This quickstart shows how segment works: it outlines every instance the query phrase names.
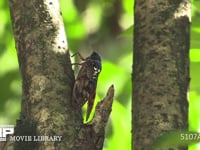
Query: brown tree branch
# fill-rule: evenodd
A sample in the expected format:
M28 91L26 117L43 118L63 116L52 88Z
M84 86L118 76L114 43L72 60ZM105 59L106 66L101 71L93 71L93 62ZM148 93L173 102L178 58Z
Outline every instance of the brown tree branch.
M75 144L77 149L86 150L102 150L105 136L105 127L107 123L109 116L111 112L112 108L114 93L114 86L112 85L108 88L107 94L104 99L97 104L94 117L92 121L86 124L85 124L79 129L77 139Z
M96 133L98 133L101 128L105 126L107 122L112 109L113 100L114 94L114 85L111 85L108 90L106 95L104 99L97 104L95 114L93 119L91 123L89 123L89 125L93 125Z

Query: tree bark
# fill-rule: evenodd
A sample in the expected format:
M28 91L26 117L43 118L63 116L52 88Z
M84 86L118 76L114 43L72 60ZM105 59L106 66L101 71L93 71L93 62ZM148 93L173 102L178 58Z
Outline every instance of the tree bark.
M135 0L134 25L134 60L132 82L133 80L133 102L132 106L133 112L133 135L132 148L135 150L144 150L149 149L150 146L155 139L167 131L178 129L188 129L188 108L187 93L189 82L189 57L190 9L190 0L173 0L169 1L157 0ZM182 150L188 148L170 147L174 150Z
M65 142L39 142L38 144L35 142L15 142L15 149L25 149L28 147L31 149L52 149L56 148L63 149L62 147L69 147L73 140L73 133L75 132L75 127L67 123L73 120L72 108L70 108L71 90L73 88L74 78L68 51L63 22L62 20L58 1L41 1L33 0L29 1L23 0L11 0L10 3L11 16L16 44L20 69L22 77L23 87L21 111L20 120L18 120L15 130L15 135L18 136L26 135L39 136L46 135L50 136L59 135L67 135L61 140ZM71 134L72 139L68 140L64 139Z
M59 0L42 0L44 1L32 0L11 0L9 1L17 52L18 54L19 65L22 77L22 82L23 88L20 120L17 120L14 136L31 136L32 140L28 142L23 140L23 141L14 142L8 141L3 144L0 144L0 149L31 150L53 150L57 149L62 150L73 150L102 149L104 138L104 129L111 111L114 93L114 88L112 85L109 89L106 97L97 106L94 119L89 123L83 125L83 118L81 112L72 107L71 102L72 91L74 83L74 76L70 59L63 22L59 6ZM53 137L57 136L61 136L61 140L49 141L45 140L37 142L33 140L34 136L49 136Z

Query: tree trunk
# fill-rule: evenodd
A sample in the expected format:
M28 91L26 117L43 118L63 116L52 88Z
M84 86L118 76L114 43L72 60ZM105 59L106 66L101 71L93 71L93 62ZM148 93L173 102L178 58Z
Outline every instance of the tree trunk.
M17 122L14 135L12 136L30 136L31 138L29 142L24 140L17 142L12 142L8 141L0 146L1 149L30 150L53 150L57 149L62 150L73 150L102 149L104 138L104 129L110 113L114 94L114 90L113 86L110 87L107 95L103 101L97 105L94 119L90 123L84 124L81 112L76 110L72 105L71 99L74 82L74 76L71 64L63 23L58 0L51 1L47 0L42 1L34 0L11 0L9 1L15 39L23 85L21 112L20 118ZM38 142L39 138L44 138L44 136L53 138L54 140L43 139ZM57 137L60 136L61 140Z
M149 149L149 147L156 138L168 131L178 129L188 129L188 110L187 91L189 83L189 57L190 9L190 0L173 0L169 1L157 0L135 0L134 25L134 54L133 77L132 75L133 83L133 103L132 107L133 111L133 137L132 148L135 150L144 150ZM173 150L182 150L188 148L183 148L173 147Z

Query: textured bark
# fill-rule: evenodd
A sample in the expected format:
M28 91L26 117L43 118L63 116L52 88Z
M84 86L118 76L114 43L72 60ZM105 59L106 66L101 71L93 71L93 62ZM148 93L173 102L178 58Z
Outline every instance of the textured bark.
M75 127L67 123L73 120L72 108L70 107L71 91L74 82L74 78L68 51L63 22L62 20L58 1L41 1L33 0L29 1L23 0L11 0L10 3L11 16L16 44L20 69L22 77L23 87L21 111L20 120L18 120L15 130L15 135L32 135L39 136L46 135L51 136L58 135L63 136L62 142L15 142L15 149L25 149L29 146L29 149L56 149L54 148L64 149L64 147L69 147L73 140L73 134L75 131ZM70 135L72 139L65 139Z
M65 33L58 0L44 0L40 1L36 0L9 0L12 21L20 69L22 77L23 87L21 111L20 119L17 122L14 135L17 136L62 136L61 141L23 142L8 142L10 141L0 143L0 148L5 150L9 149L22 150L53 150L57 149L62 150L86 150L89 146L91 150L97 148L102 149L104 138L104 131L107 120L110 113L114 94L114 87L111 86L106 97L99 105L106 103L110 105L101 107L96 112L97 114L92 122L87 124L83 124L83 118L81 113L71 106L71 99L74 82L74 76L69 55ZM103 111L107 113L104 114L98 114ZM99 122L94 120L99 120Z
M135 150L147 150L154 140L165 132L177 129L188 129L188 110L187 91L189 83L189 42L190 20L190 0L169 0L165 1L161 0L135 0L134 25L134 50L133 81L133 103L132 107L133 111L133 137L132 148ZM174 147L169 150L182 150L188 148L182 148Z

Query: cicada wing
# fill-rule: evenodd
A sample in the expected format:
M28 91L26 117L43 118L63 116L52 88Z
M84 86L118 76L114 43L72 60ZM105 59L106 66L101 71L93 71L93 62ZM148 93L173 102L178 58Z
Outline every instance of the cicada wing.
M87 108L86 117L86 122L88 120L91 112L94 104L94 100L95 98L96 92L93 92L93 93L90 97L87 104Z
M88 83L88 79L80 78L76 80L75 83L73 91L73 102L72 104L79 107L82 107L89 98L90 94L91 93L88 93L87 89Z

